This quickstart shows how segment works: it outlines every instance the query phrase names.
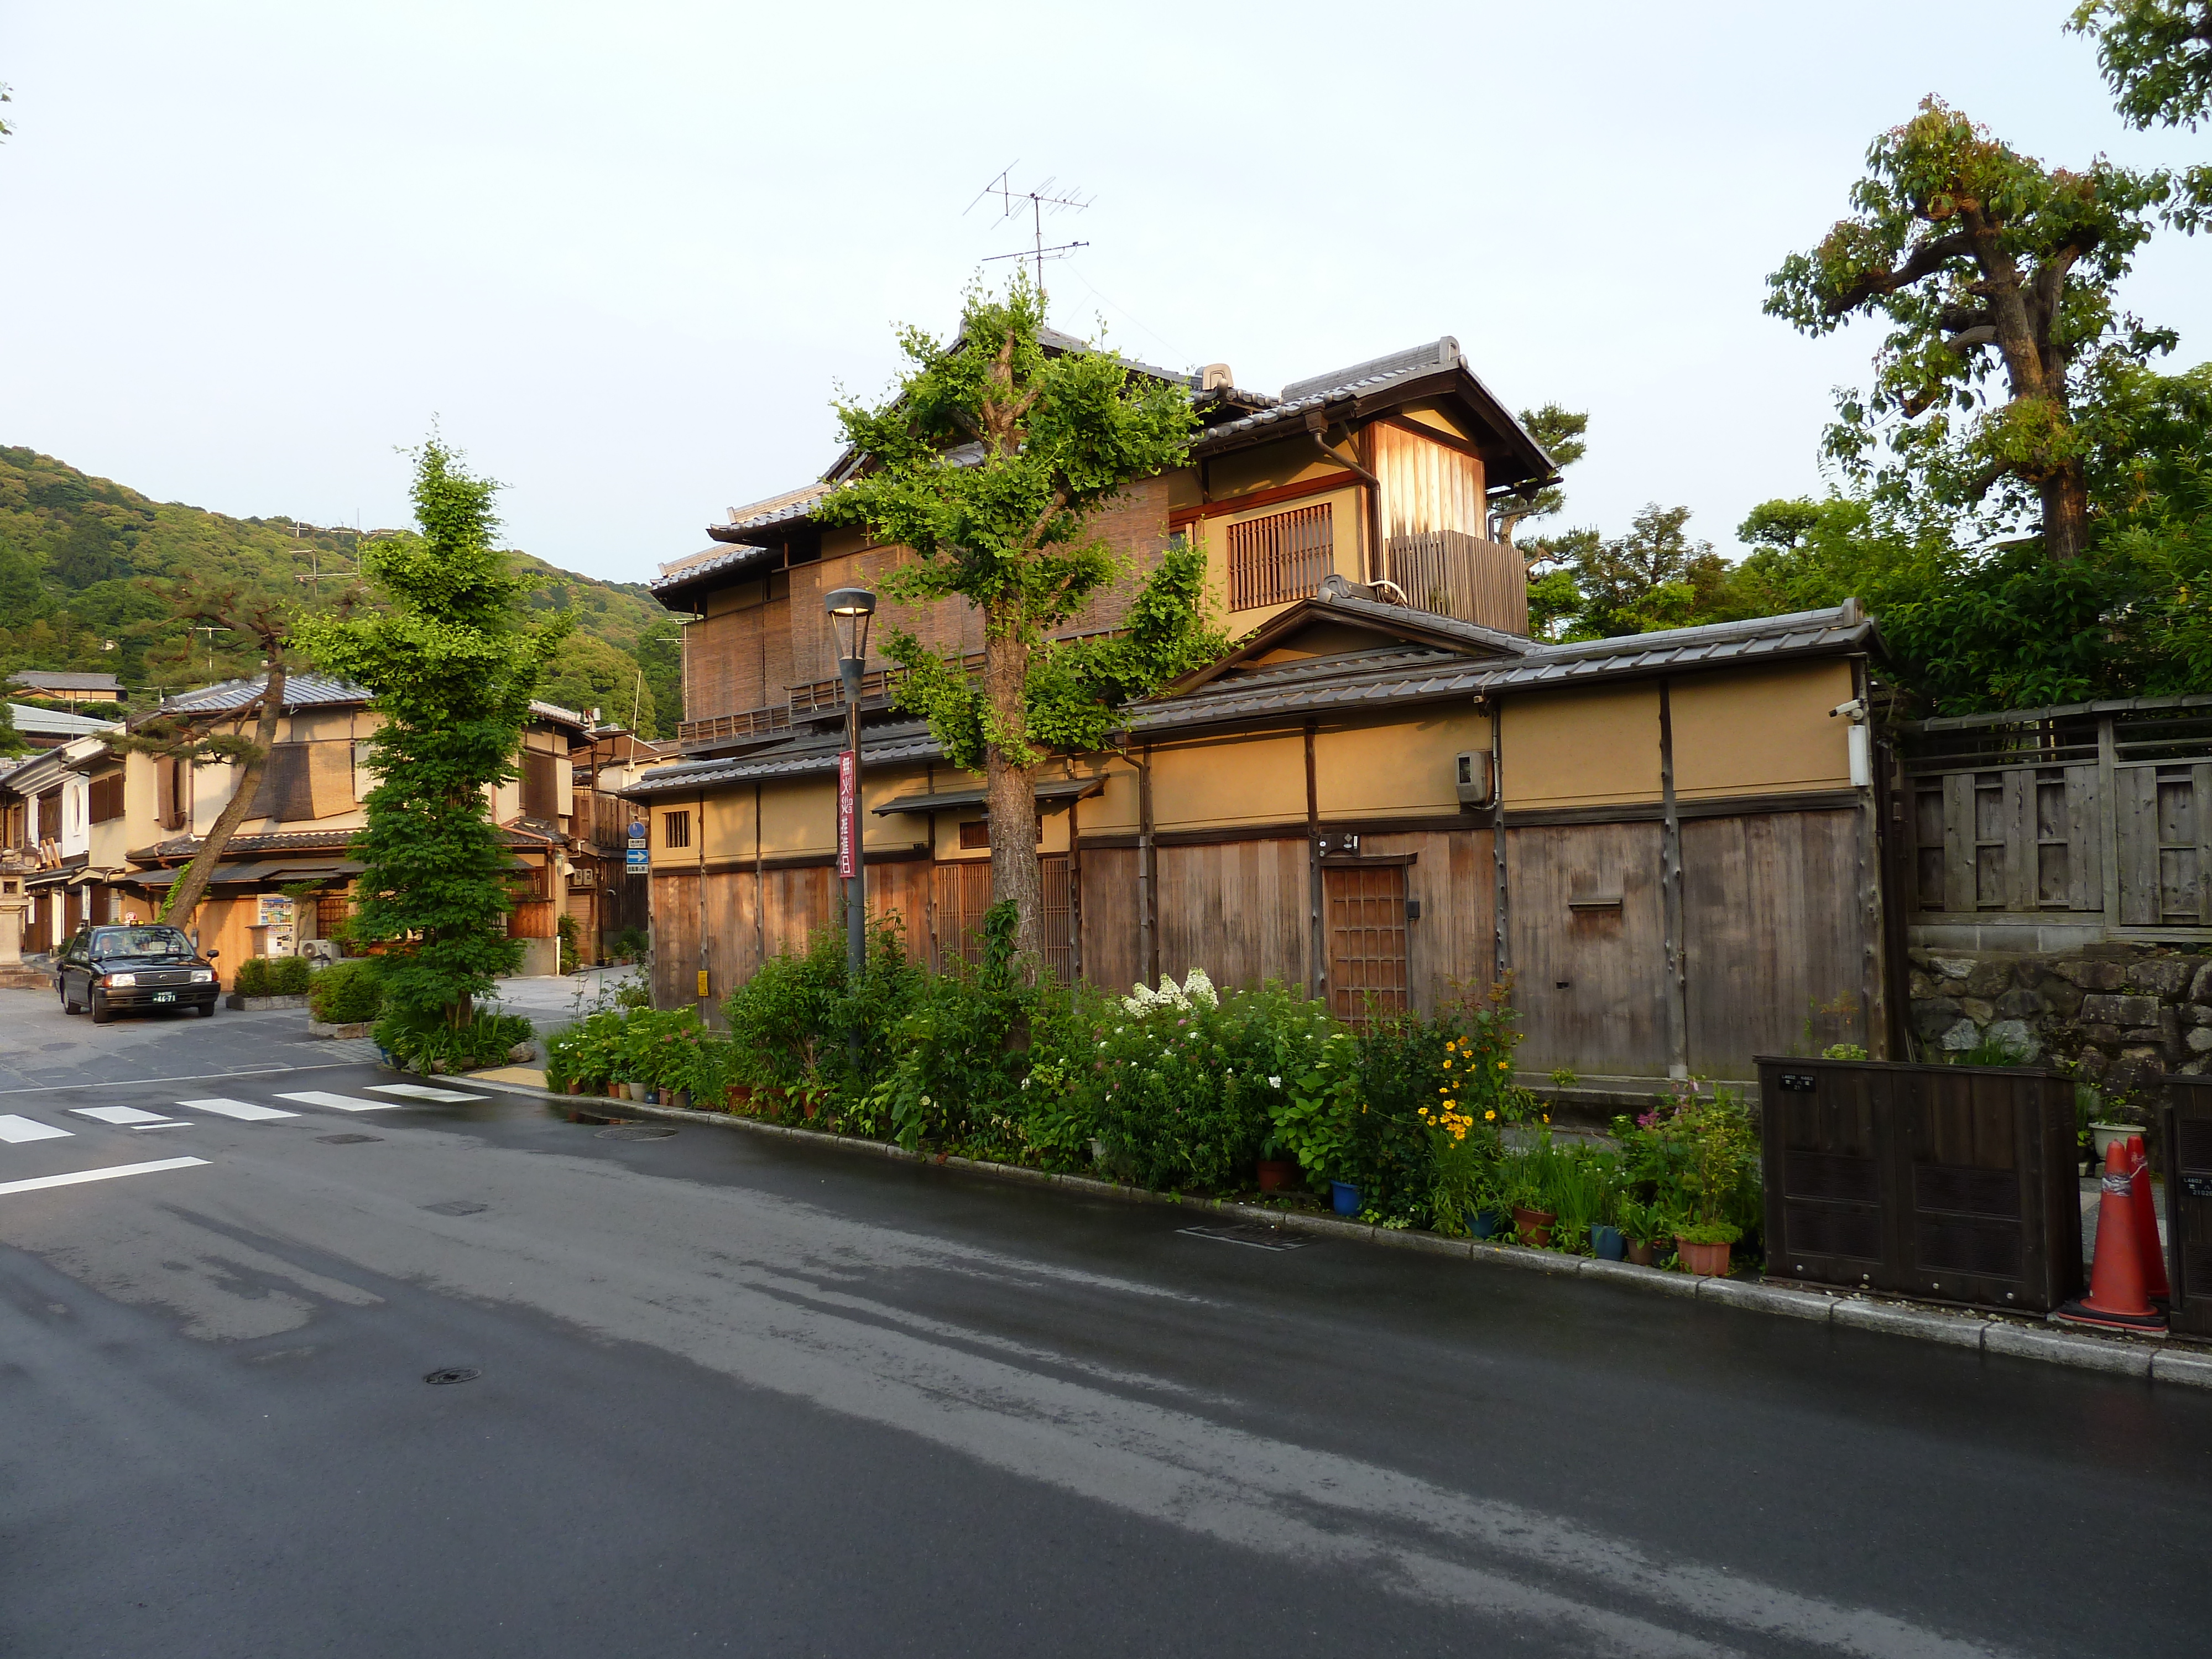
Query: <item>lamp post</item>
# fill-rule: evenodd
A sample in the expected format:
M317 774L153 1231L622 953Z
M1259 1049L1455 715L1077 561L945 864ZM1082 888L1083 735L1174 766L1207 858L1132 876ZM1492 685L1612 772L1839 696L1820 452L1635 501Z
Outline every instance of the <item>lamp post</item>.
M840 676L847 712L847 749L840 762L838 805L838 871L846 884L848 987L857 989L864 970L866 937L865 874L860 815L860 717L861 681L875 594L862 588L840 588L826 594L825 606L836 634Z

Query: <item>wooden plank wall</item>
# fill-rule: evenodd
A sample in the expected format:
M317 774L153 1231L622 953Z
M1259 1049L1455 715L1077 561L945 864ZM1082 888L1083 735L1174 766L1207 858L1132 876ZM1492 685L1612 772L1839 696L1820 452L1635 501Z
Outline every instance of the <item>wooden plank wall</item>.
M1181 980L1192 967L1203 968L1217 985L1255 986L1271 979L1302 988L1307 983L1310 908L1308 844L1304 838L1241 842L1157 848L1160 971Z
M1514 828L1505 831L1509 889L1509 962L1515 972L1514 1006L1520 1011L1525 1038L1521 1066L1541 1071L1566 1065L1583 1073L1666 1074L1668 1037L1662 996L1664 931L1659 878L1662 825L1645 822ZM1590 902L1619 896L1619 908L1574 908L1571 901Z
M1141 951L1139 854L1135 848L1085 848L1081 851L1081 917L1084 977L1093 983L1124 994L1145 974Z
M1491 831L1485 830L1369 835L1362 839L1362 853L1372 856L1416 856L1407 872L1407 896L1420 902L1422 916L1407 926L1408 978L1416 1008L1429 1012L1459 991L1486 994L1493 978L1495 874Z
M1753 1076L1753 1055L1804 1052L1808 1017L1814 1050L1843 1041L1874 1048L1867 1033L1857 891L1856 814L1838 811L1688 820L1682 824L1689 1068L1694 1074L1740 1079Z

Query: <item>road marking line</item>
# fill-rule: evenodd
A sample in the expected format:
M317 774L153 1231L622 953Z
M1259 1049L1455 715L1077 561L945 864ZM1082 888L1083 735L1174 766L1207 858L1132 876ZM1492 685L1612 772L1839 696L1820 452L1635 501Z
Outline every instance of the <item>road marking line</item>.
M325 1069L346 1069L363 1063L355 1060L307 1065L237 1069L219 1073L144 1079L131 1079L86 1083L46 1084L0 1090L0 1096L33 1092L46 1094L103 1087L155 1087L190 1081L230 1080L246 1077L290 1074L296 1072Z
M69 1109L75 1114L117 1126L135 1127L170 1126L184 1121L169 1118L164 1115L125 1106Z
M74 1132L15 1115L0 1115L0 1142L19 1144L57 1138L70 1138Z
M401 1103L388 1101L374 1101L327 1092L310 1091L280 1093L277 1097L298 1103L351 1112L397 1109Z
M209 1160L186 1157L21 1180L0 1184L0 1195L82 1183L142 1174L206 1164Z
M213 1097L178 1102L179 1107L210 1112L245 1121L256 1121L297 1117L298 1114L226 1097Z
M392 1094L413 1098L445 1103L463 1102L481 1102L488 1098L483 1096L410 1085L368 1085L372 1091Z

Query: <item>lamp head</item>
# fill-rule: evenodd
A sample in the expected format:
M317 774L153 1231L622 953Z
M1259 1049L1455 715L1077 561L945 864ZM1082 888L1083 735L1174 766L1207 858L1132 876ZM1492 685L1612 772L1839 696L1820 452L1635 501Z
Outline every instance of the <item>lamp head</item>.
M841 672L857 677L866 659L870 622L877 598L870 590L855 587L833 589L825 595L825 609L832 623L837 643ZM848 687L848 696L854 695Z

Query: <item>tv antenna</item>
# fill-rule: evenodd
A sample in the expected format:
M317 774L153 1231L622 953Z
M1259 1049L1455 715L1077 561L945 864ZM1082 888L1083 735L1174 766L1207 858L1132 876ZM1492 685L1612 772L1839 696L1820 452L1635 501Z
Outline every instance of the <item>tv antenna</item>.
M1018 216L1025 205L1032 218L1032 249L987 257L984 264L1014 258L1033 261L1040 295L1046 291L1042 267L1048 258L1060 258L1090 244L1079 240L1048 247L1042 243L1042 221L1046 213L1071 210L1080 213L1092 203L1073 187L1056 190L1054 179L1049 176L1028 191L1017 190L1011 184L1012 169L1017 161L995 177L963 210L963 216L987 198L996 197L1001 203L1001 221Z

